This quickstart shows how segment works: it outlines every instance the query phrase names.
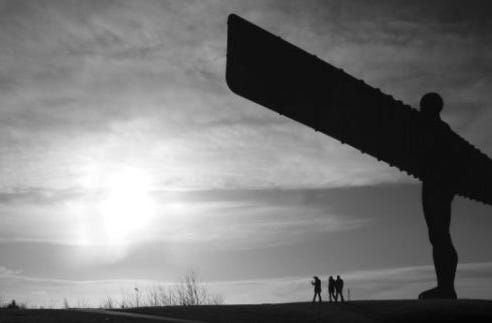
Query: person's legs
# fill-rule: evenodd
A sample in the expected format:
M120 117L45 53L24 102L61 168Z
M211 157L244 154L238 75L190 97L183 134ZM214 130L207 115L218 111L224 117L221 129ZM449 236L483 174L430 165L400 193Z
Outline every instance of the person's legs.
M344 302L343 291L344 290L340 290L340 296L341 302Z
M457 253L452 243L450 233L451 205L453 197L452 193L441 191L438 188L424 184L422 191L422 200L425 219L428 227L429 237L433 250L433 258L438 286L435 288L422 293L418 298L456 298L454 286L454 282L457 264Z

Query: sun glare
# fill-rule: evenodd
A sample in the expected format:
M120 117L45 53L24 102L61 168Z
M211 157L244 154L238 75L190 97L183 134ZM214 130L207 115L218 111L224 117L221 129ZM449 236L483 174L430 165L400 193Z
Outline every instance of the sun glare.
M104 196L100 204L99 208L108 244L115 245L127 244L132 235L141 231L147 227L150 221L155 214L155 205L150 193L150 179L145 172L137 169L124 169L109 176L103 186L104 192Z

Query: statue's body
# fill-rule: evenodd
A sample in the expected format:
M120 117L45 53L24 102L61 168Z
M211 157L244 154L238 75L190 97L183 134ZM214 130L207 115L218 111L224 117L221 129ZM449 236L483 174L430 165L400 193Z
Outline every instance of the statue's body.
M454 282L457 263L457 253L453 245L450 234L451 206L455 193L452 181L448 180L454 175L449 173L449 165L454 162L445 159L438 148L444 145L430 138L427 146L423 166L425 175L422 184L422 205L432 247L433 258L437 280L437 287L424 292L419 295L419 299L440 298L448 298L453 299L457 298L454 286ZM440 120L440 113L443 107L443 101L437 93L429 93L424 95L420 103L421 113L427 121L423 122L425 128L432 128L439 127L444 131L448 131L448 127ZM433 133L428 129L421 129L427 133Z
M457 263L457 255L450 236L451 204L455 194L492 205L492 160L487 156L453 131L439 118L443 103L438 93L429 93L422 98L420 112L356 78L249 22L235 15L229 15L226 80L231 90L237 94L321 132L393 166L422 181L422 204L432 246L438 286L420 294L418 298L455 298L454 281Z

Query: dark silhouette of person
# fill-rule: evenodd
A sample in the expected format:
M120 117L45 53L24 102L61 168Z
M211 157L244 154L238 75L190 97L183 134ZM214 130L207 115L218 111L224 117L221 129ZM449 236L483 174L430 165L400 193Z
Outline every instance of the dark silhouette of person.
M344 302L343 291L344 282L339 275L337 275L337 279L335 281L335 302L339 301L338 300L338 296L340 296L341 303L342 302Z
M315 303L316 297L317 295L319 299L320 304L322 302L321 293L321 281L317 276L313 276L314 280L310 282L314 287L314 294L313 298L312 303Z
M449 299L456 299L457 297L454 286L455 275L458 260L457 253L453 245L450 234L451 206L455 194L453 180L457 177L452 172L454 161L446 157L446 151L449 151L448 143L441 139L445 133L451 131L450 127L440 119L440 113L443 107L443 101L439 94L432 92L424 95L420 102L420 112L422 116L423 131L424 156L422 163L423 176L422 185L422 203L424 216L428 229L429 239L432 246L433 261L437 278L437 287L423 292L419 295L418 299L432 299L436 298Z
M335 298L335 279L334 281L333 276L330 276L328 280L328 287L329 301L332 302Z

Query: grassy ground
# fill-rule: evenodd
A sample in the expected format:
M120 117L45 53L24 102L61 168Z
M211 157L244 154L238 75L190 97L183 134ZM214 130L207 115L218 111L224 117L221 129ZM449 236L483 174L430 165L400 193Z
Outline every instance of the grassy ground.
M60 323L64 322L69 323L107 323L114 322L131 323L140 322L138 319L97 314L98 313L87 313L69 310L60 310L46 309L40 310L36 309L18 310L14 310L0 309L0 323L7 323Z
M492 301L469 300L449 301L438 301L396 300L394 301L355 301L341 304L325 303L321 304L299 303L252 305L230 305L183 307L156 307L125 309L125 312L145 314L203 321L208 322L427 322L431 321L448 322L492 322ZM19 310L15 311L1 310L0 315L0 322L69 322L152 322L141 318L131 318L107 315L103 313L85 313L72 310Z
M198 319L209 322L419 322L424 321L457 322L465 320L467 322L492 322L492 301L469 300L447 301L434 300L430 301L406 300L396 300L394 301L356 301L336 304L332 303L315 304L305 303L251 305L200 306L189 308L172 307L158 308L140 308L131 310L135 312L190 319Z

